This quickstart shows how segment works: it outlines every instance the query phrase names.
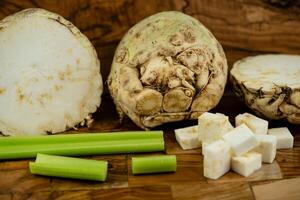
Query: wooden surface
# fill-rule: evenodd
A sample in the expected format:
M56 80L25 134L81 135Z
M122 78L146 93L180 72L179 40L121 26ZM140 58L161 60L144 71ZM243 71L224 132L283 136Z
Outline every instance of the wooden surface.
M244 178L232 172L215 181L204 178L203 173L202 158L200 150L183 151L175 141L173 129L195 124L197 121L186 121L162 126L155 128L164 130L166 150L157 154L176 154L178 161L178 172L167 174L135 176L131 175L130 160L132 155L94 156L87 158L98 159L104 159L109 161L109 173L107 181L103 183L88 181L71 180L31 175L28 170L28 160L10 161L0 162L0 199L81 199L174 199L178 200L195 199L282 199L300 199L300 127L287 124L283 122L271 122L270 127L288 126L295 137L294 149L277 151L276 161L272 164L267 165L248 178ZM250 55L265 53L285 53L300 54L300 1L290 0L283 1L277 0L164 0L33 0L0 0L0 20L8 15L28 7L41 7L60 14L75 24L83 33L87 35L95 46L101 61L101 71L105 81L108 74L114 51L123 34L134 24L145 17L163 10L179 10L196 17L213 32L225 49L228 60L229 66L238 59ZM128 118L121 125L105 86L102 105L95 115L95 125L89 129L83 128L78 131L106 131L139 130ZM235 115L249 110L233 96L229 86L219 105L213 111L229 115L232 123Z
M6 200L13 199L35 199L39 200L46 199L72 199L76 200L93 199L155 199L159 200L170 199L180 200L195 199L220 199L225 200L271 199L275 198L280 199L283 195L287 200L294 199L300 199L300 127L287 124L283 122L271 122L269 127L288 126L295 138L294 148L286 150L278 150L276 160L271 164L264 164L262 168L249 177L245 178L231 171L218 180L214 180L206 179L203 175L203 158L199 149L183 151L176 142L174 135L173 129L190 125L194 125L198 121L187 121L165 125L156 129L163 129L166 148L164 152L152 153L155 154L172 154L177 156L178 166L176 173L170 173L154 175L144 175L134 176L131 172L131 158L134 154L106 155L85 157L98 160L107 160L109 163L109 169L107 181L103 183L97 182L44 177L30 174L28 167L29 160L5 161L0 162L0 199ZM110 112L113 105L106 102L106 108L97 114L97 119L95 124L90 130L86 129L82 129L78 131L139 130L129 119L125 120L123 124L119 124L117 116L115 112ZM222 112L230 116L232 122L236 114L248 111L246 107L233 96L227 92L214 112ZM138 154L141 155L153 155L151 154ZM102 113L107 114L104 117Z

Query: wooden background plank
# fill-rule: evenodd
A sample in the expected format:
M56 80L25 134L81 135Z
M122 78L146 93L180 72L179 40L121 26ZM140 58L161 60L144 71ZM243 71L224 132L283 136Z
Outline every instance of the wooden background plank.
M236 60L242 57L256 54L274 52L299 54L300 50L300 2L296 0L289 1L290 3L285 6L281 6L269 3L265 0L165 0L61 0L0 0L0 20L8 15L26 8L33 7L41 7L57 13L68 19L78 27L92 42L96 48L102 64L102 73L105 78L108 75L113 54L117 44L127 30L132 26L142 19L157 12L167 10L178 10L193 16L200 20L203 24L209 28L225 48L226 54L230 65Z

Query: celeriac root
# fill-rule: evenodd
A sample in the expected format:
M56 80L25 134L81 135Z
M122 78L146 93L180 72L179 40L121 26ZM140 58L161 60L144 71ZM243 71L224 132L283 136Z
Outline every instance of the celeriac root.
M116 51L108 81L110 92L119 111L122 111L127 115L139 126L144 129L162 124L167 122L178 121L185 119L195 119L201 114L211 109L217 105L223 93L227 78L227 64L222 47L209 31L198 21L191 17L178 12L162 12L147 18L131 28L121 41Z

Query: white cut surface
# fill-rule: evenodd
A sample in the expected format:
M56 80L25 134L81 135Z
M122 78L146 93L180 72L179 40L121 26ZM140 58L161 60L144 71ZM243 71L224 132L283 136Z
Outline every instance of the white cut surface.
M204 176L211 179L217 179L222 176L230 170L230 162L231 158L230 151L230 146L225 142L221 140L219 140L205 146L204 152L204 163L203 161L204 169Z
M240 60L239 62L235 63L231 71L231 75L233 75L238 81L243 83L247 88L255 90L262 89L262 91L271 91L274 89L274 85L281 86L287 86L293 89L300 87L300 78L299 80L300 72L300 56L292 55L273 55L262 55L253 57L249 57L245 59Z
M259 146L255 148L256 149L254 150L262 155L262 161L266 163L272 163L274 160L276 156L276 148L277 140L275 136L271 135L255 135L256 138L259 142Z
M267 134L268 128L268 121L267 121L249 113L242 113L244 114L240 114L235 117L235 123L236 127L244 123L251 129L253 133L258 134Z
M275 136L277 140L277 149L286 149L293 148L294 138L287 127L283 127L279 128L273 128L268 130L268 134L271 135Z
M198 125L194 125L196 126L184 127L186 128L175 129L175 136L177 141L181 147L181 148L185 150L198 148L201 147L201 141L199 141L198 137Z
M244 124L242 124L234 129L223 136L223 140L224 140L228 143L229 143L232 149L234 154L237 156L248 152L254 148L259 144L252 131Z
M81 122L87 117L89 113L95 112L97 108L100 104L102 91L102 81L100 73L100 66L94 49L86 37L78 33L74 34L71 30L54 19L52 19L55 14L40 9L43 14L39 14L40 11L22 16L11 16L0 33L0 67L1 71L0 78L0 129L4 134L13 135L31 135L60 132L72 127ZM73 31L79 31L73 26Z
M262 162L262 155L256 152L249 152L249 153L239 156L232 157L231 162L231 169L237 173L241 175L246 177L250 175L257 170L261 168Z
M223 135L230 131L234 129L230 122L229 121L228 116L225 115L220 113L214 113L206 112L199 116L198 121L199 141L203 142L202 143L202 154L204 154L204 147L209 144L222 138Z
M228 118L229 117L222 114L216 113L218 114L208 113L210 112L205 112L198 118L198 122L199 140L206 143L210 143L217 140L221 139L223 135L232 130L233 130L233 127L230 123Z

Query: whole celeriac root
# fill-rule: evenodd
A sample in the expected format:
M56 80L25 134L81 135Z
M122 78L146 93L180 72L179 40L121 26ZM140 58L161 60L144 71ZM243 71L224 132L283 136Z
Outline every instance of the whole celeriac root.
M227 62L222 47L210 32L197 20L189 16L179 12L170 11L156 14L143 20L130 29L121 41L116 51L108 80L108 84L110 92L121 118L125 114L129 116L136 124L142 128L150 128L168 122L186 119L195 119L201 114L211 109L217 105L223 94L227 78Z

